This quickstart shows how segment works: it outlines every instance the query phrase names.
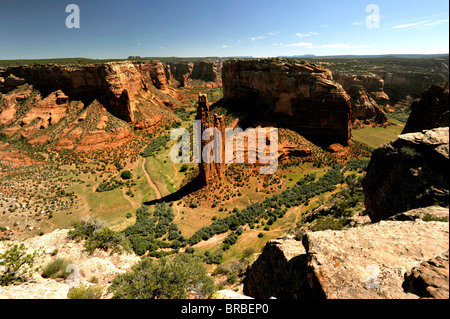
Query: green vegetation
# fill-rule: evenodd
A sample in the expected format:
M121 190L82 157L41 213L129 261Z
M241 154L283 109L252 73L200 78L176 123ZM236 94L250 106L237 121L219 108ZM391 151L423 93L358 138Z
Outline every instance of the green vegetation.
M145 258L138 264L134 266L131 271L117 276L113 281L108 291L113 294L113 299L182 299L187 298L188 292L193 291L201 297L206 298L212 295L215 290L213 279L207 275L206 267L196 257L189 254L179 254L170 258L166 257L156 261L149 258Z
M229 230L236 230L238 226L248 224L258 224L262 218L267 219L272 219L272 222L284 216L288 208L300 205L309 202L310 199L318 195L335 190L335 185L344 182L343 167L342 165L337 165L330 170L315 183L315 175L308 175L297 182L295 186L286 190L279 194L267 198L261 203L254 203L239 211L234 211L226 217L221 219L217 219L209 226L204 226L193 235L189 240L190 245L194 245L215 235L226 232Z
M142 153L143 158L144 157L148 157L154 155L155 153L156 152L169 141L170 141L170 135L162 135L152 140L151 143L149 143Z
M127 180L132 178L132 173L130 171L126 170L127 171L122 171L121 174L121 178Z
M105 192L113 190L119 188L124 185L124 182L116 179L117 178L113 178L109 180L104 182L102 182L100 183L96 190L96 192Z
M101 288L97 286L88 286L83 284L78 287L74 287L69 290L67 297L69 299L100 299L103 294L103 292Z
M0 254L0 286L6 286L18 282L23 282L33 275L38 269L34 267L34 264L41 253L35 251L28 255L27 250L24 244L17 245L9 245L7 250Z
M57 258L45 266L41 274L43 278L62 278L66 279L71 273L71 271L66 271L67 267L68 266L73 263L69 260L64 258Z
M135 224L126 228L123 232L124 236L130 241L131 247L137 255L142 255L149 251L149 256L157 257L161 257L176 253L177 253L179 248L186 245L186 240L180 233L176 224L173 223L174 216L173 211L171 206L167 207L165 203L158 203L151 218L151 214L146 206L139 208L136 212L136 219ZM173 241L170 242L158 239L166 235L168 233L167 239ZM168 248L172 248L172 250L162 251L158 249L166 249Z
M353 140L358 142L363 143L374 149L384 144L392 141L397 139L398 135L400 135L403 129L403 125L390 125L384 128L382 127L365 127L361 129L352 131Z
M77 222L72 226L75 228L69 231L69 238L76 240L85 240L84 246L87 251L92 254L97 248L105 251L111 250L111 253L117 252L120 253L129 249L129 243L121 233L113 231L105 226L102 222L97 219L88 219L90 220Z

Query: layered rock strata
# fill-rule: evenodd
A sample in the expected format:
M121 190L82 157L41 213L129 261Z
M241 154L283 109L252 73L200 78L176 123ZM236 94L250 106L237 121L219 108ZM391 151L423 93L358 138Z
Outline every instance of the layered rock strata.
M362 123L363 124L371 124L380 125L387 124L388 120L386 114L380 106L377 103L368 93L366 89L362 86L358 85L354 85L346 90L351 98L352 114L352 122L354 126L358 126Z
M215 159L209 163L204 160L203 153L208 144L210 147L214 138L212 135L210 139L201 139L200 148L200 154L199 173L200 179L203 185L207 185L212 183L223 177L225 174L226 167L225 160L225 129L224 116L219 116L214 113L214 121L211 125L210 120L209 105L206 94L199 94L198 99L198 106L196 119L201 121L201 126L200 135L202 138L205 131L210 128L215 128L219 130L222 139L220 145L216 144L220 147L220 150L216 150L215 143L213 148L210 148L210 155L215 157Z
M224 102L228 108L241 115L245 115L252 120L251 125L257 126L256 122L265 126L285 127L293 130L317 143L329 145L335 143L347 145L351 138L351 111L350 98L339 83L334 81L330 70L308 62L290 62L274 59L255 59L243 60L234 59L225 61L222 72Z
M415 221L386 221L366 226L340 231L326 230L304 234L302 242L291 238L287 238L269 241L259 257L248 270L244 283L244 293L252 297L263 299L274 297L282 299L417 299L423 296L439 298L448 298L448 276L446 282L444 274L447 266L443 260L440 267L433 267L435 270L429 274L439 274L439 277L421 275L419 279L419 270L429 269L433 259L446 253L449 248L448 236L449 232L448 222L426 222L419 220ZM429 294L413 290L410 285L428 288ZM425 285L418 284L419 280L426 281ZM439 283L434 285L433 278Z
M169 95L173 95L168 85L163 64L158 61L133 62L127 61L124 62L114 62L97 65L75 66L62 66L50 64L46 65L9 67L4 73L8 80L12 77L19 78L32 85L45 96L55 91L60 90L66 94L70 100L79 100L88 106L93 100L98 100L111 114L129 122L136 122L135 113L140 112L141 98L151 93L152 87ZM153 104L163 104L156 101ZM13 88L9 84L8 89Z

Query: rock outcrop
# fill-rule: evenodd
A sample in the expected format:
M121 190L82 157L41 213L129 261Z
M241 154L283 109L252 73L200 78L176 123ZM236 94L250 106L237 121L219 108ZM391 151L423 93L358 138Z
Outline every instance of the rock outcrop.
M170 83L172 79L178 81L180 87L186 88L190 86L189 83L192 80L200 80L205 82L203 86L213 88L222 86L222 82L219 77L219 73L221 69L221 60L217 61L201 60L202 61L186 62L172 62L166 63L165 71L166 73L166 77Z
M304 235L302 242L289 238L269 241L260 256L249 268L244 283L244 294L257 298L310 299L416 299L422 296L411 289L405 289L411 281L411 271L419 267L425 268L425 263L430 264L429 260L445 253L449 247L448 237L449 233L449 222L426 222L418 220L416 221L387 221L341 231L328 231L309 232ZM429 280L427 286L437 287L431 297L440 298L448 298L448 277L446 282L439 278L439 284L435 285ZM445 272L445 262L438 272L442 276ZM417 277L417 271L413 276Z
M281 299L312 299L313 292L309 287L306 270L307 256L303 244L299 241L292 239L279 239L269 241L265 246L262 253L259 257L248 270L244 282L244 288L243 293L257 299L268 299L274 297Z
M435 256L447 251L449 246L448 240L449 230L448 222L396 222L384 221L373 225L341 231L331 231L315 232L306 234L303 240L308 256L308 280L312 289L328 299L394 299L417 298L417 296L404 291L403 286L406 271Z
M37 262L36 266L44 267L49 263L57 258L63 258L71 261L72 265L73 275L67 281L59 279L43 278L40 273L37 273L25 283L3 287L0 286L0 299L65 299L70 288L77 284L93 285L92 281L96 281L96 285L100 287L106 293L107 289L114 277L131 269L132 266L140 261L140 258L133 253L113 254L103 251L97 250L91 255L84 249L83 242L78 242L68 239L68 229L56 230L50 233L27 239L22 242L10 241L4 241L0 242L0 253L7 249L9 244L18 244L23 243L27 249L28 254L34 251L42 251L43 253Z
M363 187L365 195L365 206L373 223L411 209L434 205L449 206L449 184L448 180L449 168L449 127L429 130L418 133L411 133L398 136L397 140L382 146L374 151L368 166L366 175L363 181Z
M232 59L225 62L223 67L222 74L224 101L225 106L250 121L247 126L266 126L285 127L295 131L316 143L329 145L336 143L347 145L351 138L351 111L350 98L339 83L333 80L331 71L312 63L271 59L254 59L244 60Z
M401 221L413 221L417 219L430 220L445 221L449 222L449 209L439 206L431 206L429 207L425 207L413 209L408 211L397 214L388 218L388 220Z
M220 146L221 148L219 152L215 149L215 145L210 151L210 155L215 157L215 159L208 163L203 159L203 154L205 147L213 141L214 137L212 136L208 140L202 138L200 148L201 159L199 165L199 174L201 182L205 186L221 178L225 175L226 166L225 161L225 129L224 116L219 116L214 113L214 122L212 125L210 121L209 104L206 95L199 93L197 113L196 119L201 121L201 127L200 136L203 137L204 131L210 128L217 128L221 134L222 140ZM216 161L216 156L219 159Z
M432 85L428 90L424 92L420 100L412 103L411 108L411 113L402 133L421 132L419 131L440 127L449 126L449 113L450 109L449 98L449 87L447 82L446 84L436 85Z
M406 291L413 293L423 298L430 299L430 298L439 299L449 299L449 251L443 252L443 254L422 263L417 267L414 267L405 274L406 279L403 286Z
M152 87L170 96L174 95L168 85L163 64L158 61L143 61L135 62L125 61L123 62L114 62L97 65L75 66L63 66L50 64L46 65L9 67L4 72L8 79L13 76L23 79L46 96L52 92L60 90L66 94L70 100L80 100L87 106L94 100L98 100L113 115L129 122L137 122L136 113L143 112L142 108L153 106L141 101L147 95L151 97ZM155 106L163 105L162 101L151 101Z
M360 85L354 85L347 89L346 91L351 98L352 114L352 122L355 127L360 126L361 123L365 124L384 125L388 123L388 120L385 112L383 111L372 97L370 97L368 93L364 87Z

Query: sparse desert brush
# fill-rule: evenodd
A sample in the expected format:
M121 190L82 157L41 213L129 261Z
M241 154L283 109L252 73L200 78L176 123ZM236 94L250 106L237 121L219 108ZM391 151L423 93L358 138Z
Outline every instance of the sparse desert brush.
M71 273L71 271L66 271L68 266L72 264L71 260L63 258L56 258L56 259L52 261L43 268L42 274L41 274L43 278L67 278Z
M31 275L39 269L33 265L41 255L41 252L35 251L32 253L27 253L27 247L23 244L18 245L10 245L8 249L1 254L0 255L0 286L6 286L18 282L25 282Z
M69 291L67 297L69 299L99 299L103 296L103 292L101 288L97 286L93 286L81 285L82 286L71 288Z

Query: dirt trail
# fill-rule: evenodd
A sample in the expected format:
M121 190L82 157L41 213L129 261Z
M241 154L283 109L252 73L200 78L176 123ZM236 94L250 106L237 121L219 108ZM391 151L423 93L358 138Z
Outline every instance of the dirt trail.
M146 160L146 158L144 158L142 162L142 168L145 176L150 186L154 191L156 195L156 199L160 199L162 197L160 192L157 187L153 182L151 179L151 178L147 171L145 166Z
M122 188L122 192L123 196L131 205L131 206L135 208L138 207L138 204L131 200L127 194L126 196L126 192L124 188Z

